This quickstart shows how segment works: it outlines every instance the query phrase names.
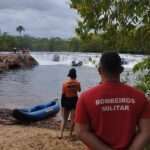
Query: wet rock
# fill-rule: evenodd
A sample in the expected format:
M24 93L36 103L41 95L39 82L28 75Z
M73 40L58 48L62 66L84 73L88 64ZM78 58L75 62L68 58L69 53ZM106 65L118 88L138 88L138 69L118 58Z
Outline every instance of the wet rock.
M81 61L72 61L72 66L76 67L77 66L82 66L83 62Z
M8 69L8 67L5 63L1 62L0 63L0 73Z
M37 65L38 65L38 63L31 55L27 54L4 54L6 55L2 54L4 55L0 55L0 72L2 72L6 70L19 69L24 68L28 68L33 67Z
M125 58L121 58L121 61L123 65L124 65L128 64L127 60Z
M12 110L10 109L2 108L4 109L0 108L0 124L6 125L13 124L16 122L14 118L12 116Z
M54 55L53 56L53 61L59 62L60 60L60 56L56 54Z

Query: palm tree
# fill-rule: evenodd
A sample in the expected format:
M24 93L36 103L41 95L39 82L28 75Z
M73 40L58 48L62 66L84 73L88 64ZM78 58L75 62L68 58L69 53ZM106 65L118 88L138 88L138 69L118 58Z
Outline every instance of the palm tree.
M19 25L16 29L17 33L18 31L21 37L22 32L26 30L25 29L22 25Z

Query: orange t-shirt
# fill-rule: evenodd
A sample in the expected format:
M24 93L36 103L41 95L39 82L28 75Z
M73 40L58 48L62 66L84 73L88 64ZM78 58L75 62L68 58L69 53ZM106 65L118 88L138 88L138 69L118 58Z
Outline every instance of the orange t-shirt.
M70 79L66 80L63 84L63 86L62 93L65 94L66 97L76 97L78 92L81 90L80 83L80 82L74 79Z

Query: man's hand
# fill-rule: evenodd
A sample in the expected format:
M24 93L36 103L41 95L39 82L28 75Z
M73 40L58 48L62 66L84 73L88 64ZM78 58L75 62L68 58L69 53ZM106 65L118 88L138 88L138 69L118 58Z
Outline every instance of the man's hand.
M144 150L145 145L147 145L150 140L150 119L141 119L139 123L139 131L136 136L133 140L132 144L129 146L129 150Z
M81 140L82 141L92 150L112 150L112 149L97 138L90 130L88 125L86 124L79 124L77 123L75 127L77 135L78 135Z

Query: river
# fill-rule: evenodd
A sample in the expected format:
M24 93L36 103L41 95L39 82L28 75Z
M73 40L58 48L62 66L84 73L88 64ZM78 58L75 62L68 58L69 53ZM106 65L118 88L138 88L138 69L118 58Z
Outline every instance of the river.
M78 79L81 83L82 90L85 90L90 87L97 84L100 80L100 78L97 71L96 66L99 60L100 54L92 53L66 53L68 52L61 53L39 52L32 52L31 55L39 62L39 66L29 70L29 69L18 70L10 71L0 74L0 108L9 108L24 107L33 105L49 101L55 98L60 98L61 92L61 88L63 80L65 80L69 69L71 68L72 61L82 61L83 65L80 67L76 67L77 71ZM121 77L123 81L127 81L130 84L134 84L135 78L131 70L136 63L141 61L145 56L141 55L122 54L120 55L124 62L124 66L125 70Z

